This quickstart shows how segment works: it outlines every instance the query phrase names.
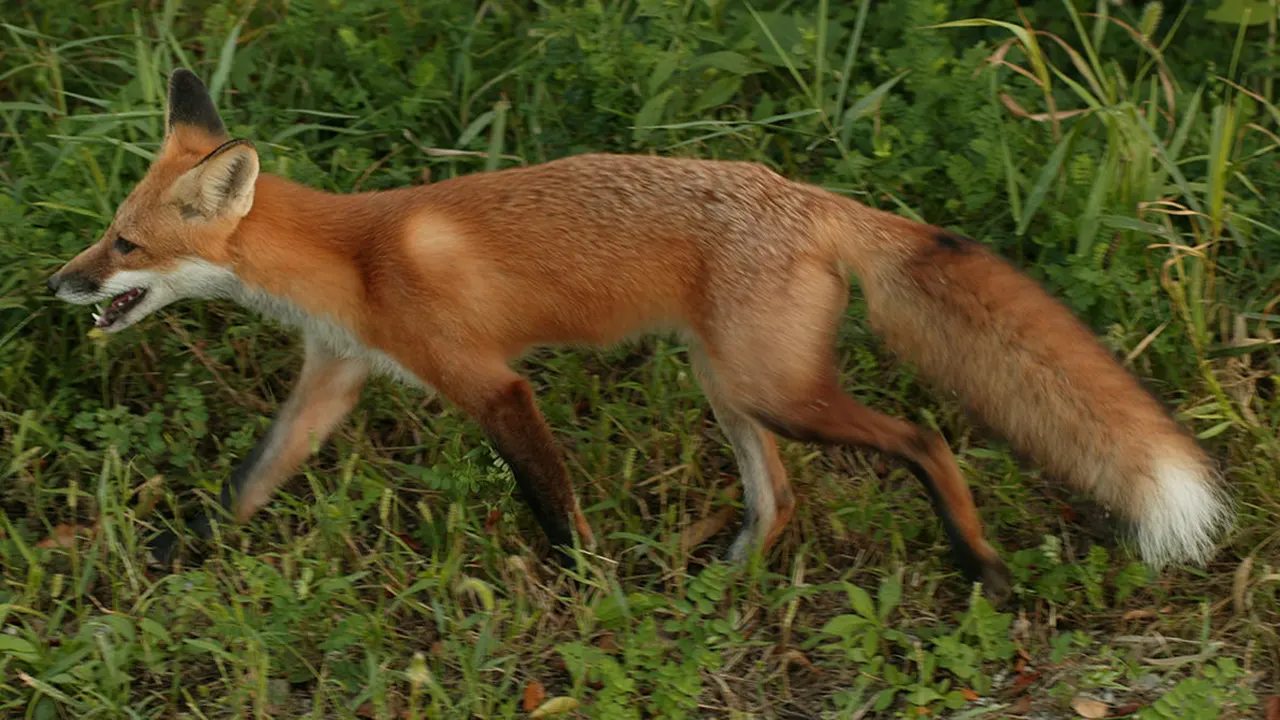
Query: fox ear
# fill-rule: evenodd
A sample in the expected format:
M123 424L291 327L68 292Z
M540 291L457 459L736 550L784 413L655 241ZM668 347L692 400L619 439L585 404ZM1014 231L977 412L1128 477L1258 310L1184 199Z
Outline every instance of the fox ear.
M204 85L194 73L184 68L177 68L171 74L169 80L168 103L166 113L166 133L171 134L181 134L184 130L195 129L201 131L217 142L227 139L226 130L210 96Z
M255 184L259 171L259 159L252 144L249 140L239 139L224 143L204 158L201 162L178 178L170 191L170 198L178 203L184 216L189 219L238 219L247 214L253 205Z

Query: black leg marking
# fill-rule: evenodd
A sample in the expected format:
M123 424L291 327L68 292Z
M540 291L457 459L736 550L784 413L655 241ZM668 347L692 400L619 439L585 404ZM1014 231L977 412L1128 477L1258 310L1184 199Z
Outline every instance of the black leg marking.
M971 582L983 580L984 564L977 552L968 544L957 527L949 509L943 501L932 477L919 465L909 460L904 460L907 467L925 487L936 515L938 516L948 537L954 563L961 571L967 580Z
M903 455L888 453L895 456L916 476L925 487L935 512L941 521L950 543L954 563L970 582L983 580L984 564L977 552L968 544L960 532L933 479L918 463ZM815 442L829 445L838 443L809 428L799 427L763 413L755 413L757 420L768 429L781 436L800 442ZM928 456L928 447L923 437L917 437L914 442L919 446L915 450L923 456Z
M224 483L220 497L220 504L227 512L234 512L235 498L241 493L260 464L269 446L273 444L276 427L269 428L265 436L253 447L249 453L234 470L228 482Z
M569 517L558 509L541 490L550 484L541 480L534 469L535 464L499 446L495 440L491 440L499 454L510 468L514 476L521 499L530 510L552 546L552 551L558 561L567 566L572 566L573 560L563 548L573 546L573 540Z
M271 441L271 430L258 442L235 469L228 481L223 484L219 499L221 507L229 513L234 513L234 501L261 460ZM179 536L174 530L166 529L152 540L149 544L150 553L160 565L167 567L171 565L178 548ZM185 522L186 529L201 541L208 541L212 535L212 522L206 511L200 511Z
M530 509L556 552L563 553L560 547L573 545L572 525L575 502L567 471L550 430L538 410L530 387L523 378L510 381L495 393L477 417L492 445L511 469L524 502ZM561 556L562 563L569 559Z

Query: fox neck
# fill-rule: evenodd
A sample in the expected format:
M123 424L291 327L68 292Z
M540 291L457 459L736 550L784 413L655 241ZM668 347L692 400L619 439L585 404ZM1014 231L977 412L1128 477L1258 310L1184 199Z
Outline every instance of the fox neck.
M364 334L363 303L367 285L360 272L359 252L369 239L387 232L393 219L351 196L318 191L264 172L256 182L253 208L242 220L228 247L228 263L240 286L232 293L242 304L291 325L311 325L318 321L331 323L360 339Z

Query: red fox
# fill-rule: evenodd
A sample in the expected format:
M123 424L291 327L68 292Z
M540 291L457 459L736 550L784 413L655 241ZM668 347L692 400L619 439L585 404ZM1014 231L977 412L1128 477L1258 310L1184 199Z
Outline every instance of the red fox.
M1142 558L1157 568L1175 560L1203 564L1233 517L1231 501L1210 458L1072 314L1030 279L973 240L866 206L751 163L592 153L516 169L470 174L422 187L344 195L321 192L261 171L250 141L230 138L205 87L193 73L181 68L170 75L164 140L151 168L120 206L106 234L49 278L48 286L61 300L83 306L106 301L95 326L114 334L181 298L229 298L302 330L306 355L299 381L268 432L225 486L221 501L239 523L249 519L309 453L312 432L322 441L353 407L369 374L378 372L433 389L480 424L515 476L521 495L555 549L594 542L561 456L528 384L509 364L535 346L608 344L649 331L676 332L689 342L691 364L734 453L744 487L744 520L728 554L734 562L773 545L796 506L774 437L871 448L902 460L920 478L947 533L957 567L995 597L1008 596L1011 574L984 534L970 491L945 440L936 432L874 412L839 389L833 340L848 299L850 273L859 279L872 325L889 346L1040 466L1133 523Z

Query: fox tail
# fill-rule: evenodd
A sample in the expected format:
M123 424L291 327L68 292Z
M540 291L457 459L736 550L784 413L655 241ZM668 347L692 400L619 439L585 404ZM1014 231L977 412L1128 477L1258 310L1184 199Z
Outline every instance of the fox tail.
M846 222L838 240L837 256L859 278L873 328L899 357L915 365L929 380L958 395L973 414L1051 475L1087 493L1131 524L1143 560L1155 568L1179 561L1203 565L1213 554L1216 537L1232 523L1233 510L1216 468L1204 451L1074 315L1030 278L976 242L941 229L875 211L879 221L869 222L864 208L849 219L864 232L851 231Z

